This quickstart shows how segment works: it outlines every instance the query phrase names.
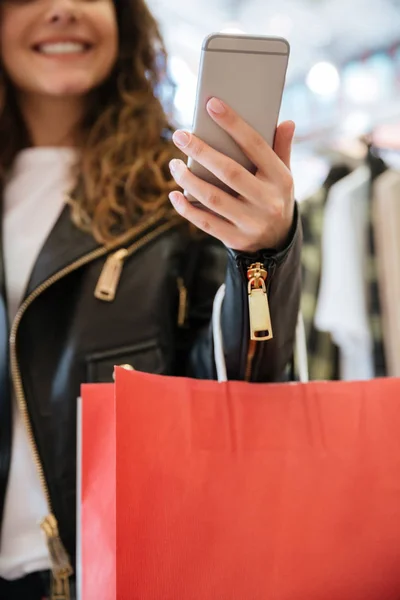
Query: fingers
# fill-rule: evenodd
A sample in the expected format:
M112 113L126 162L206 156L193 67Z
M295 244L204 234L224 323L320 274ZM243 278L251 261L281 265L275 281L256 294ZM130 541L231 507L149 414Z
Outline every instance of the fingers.
M238 223L243 217L243 212L245 200L236 198L213 185L204 181L192 173L180 159L175 159L170 162L170 170L177 184L207 208L231 222Z
M212 98L207 105L208 114L232 137L255 166L263 173L272 177L282 169L282 163L281 155L277 157L276 153L261 135L245 121L232 109L218 99ZM288 126L285 124L284 131L286 132Z
M285 122L277 128L273 149L269 146L263 138L231 109L223 105L216 109L215 101L210 101L207 106L210 115L240 146L257 168L254 175L235 161L217 151L195 136L187 132L177 130L173 137L174 142L183 152L216 176L222 182L237 193L238 197L216 187L198 177L187 168L183 161L175 160L171 162L171 171L177 183L208 209L208 211L193 205L181 192L171 192L170 197L172 203L180 214L201 230L221 240L226 246L251 253L264 248L280 247L286 242L293 218L294 192L293 179L290 169L291 149L294 132L294 122Z
M246 169L239 164L209 146L199 139L187 132L181 131L176 131L173 136L174 143L188 156L192 158L211 172L220 180L240 195L246 198L251 198L255 199L259 198L262 191L258 180Z
M274 150L277 155L287 168L290 170L291 164L291 160L292 144L294 136L295 130L295 125L293 121L288 121L281 123L277 129L274 144Z
M216 215L197 207L193 206L181 192L174 191L170 193L169 197L176 211L199 229L223 242L228 247L235 247L237 237L236 233L237 229L234 225Z

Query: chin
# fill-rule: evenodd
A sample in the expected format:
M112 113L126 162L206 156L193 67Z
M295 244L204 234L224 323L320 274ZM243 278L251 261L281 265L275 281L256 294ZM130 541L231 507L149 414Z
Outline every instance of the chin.
M51 96L59 99L61 98L82 97L87 95L91 91L91 87L66 86L66 87L46 95Z
M55 82L52 84L47 83L42 89L42 95L57 98L79 96L85 96L97 85L92 81L88 81L84 79L82 80L67 80L60 82Z

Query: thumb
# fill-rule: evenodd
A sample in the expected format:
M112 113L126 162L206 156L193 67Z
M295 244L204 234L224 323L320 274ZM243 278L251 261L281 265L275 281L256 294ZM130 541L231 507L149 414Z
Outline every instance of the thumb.
M295 123L292 121L285 121L279 125L276 132L274 146L274 150L277 155L282 161L289 170L290 168L291 158L292 144L294 136L295 130Z

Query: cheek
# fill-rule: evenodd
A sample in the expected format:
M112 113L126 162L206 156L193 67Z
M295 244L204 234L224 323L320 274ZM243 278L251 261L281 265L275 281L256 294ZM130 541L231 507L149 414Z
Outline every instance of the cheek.
M108 72L111 71L117 60L118 54L119 39L117 25L114 19L105 20L101 29L102 49L101 53L103 62L103 69Z
M102 53L103 57L103 66L104 70L110 72L114 66L117 61L118 55L118 42L116 38L109 38L104 45Z
M8 21L6 20L0 25L0 53L2 65L7 73L11 75L20 69L18 66L20 61L19 52L17 41L20 37L20 35L17 28L14 28L11 35L11 29L8 25Z

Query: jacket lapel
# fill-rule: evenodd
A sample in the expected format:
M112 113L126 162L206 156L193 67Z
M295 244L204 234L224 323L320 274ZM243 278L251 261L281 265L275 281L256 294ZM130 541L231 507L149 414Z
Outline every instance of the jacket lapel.
M33 269L26 292L26 296L30 295L34 290L53 275L87 254L99 247L100 245L91 235L78 229L72 222L70 214L70 207L66 205L41 250Z
M1 524L11 455L11 435L12 425L11 420L11 396L9 372L9 322L6 295L5 274L4 268L3 253L2 227L0 227L0 524ZM2 202L0 193L0 216L2 212Z

